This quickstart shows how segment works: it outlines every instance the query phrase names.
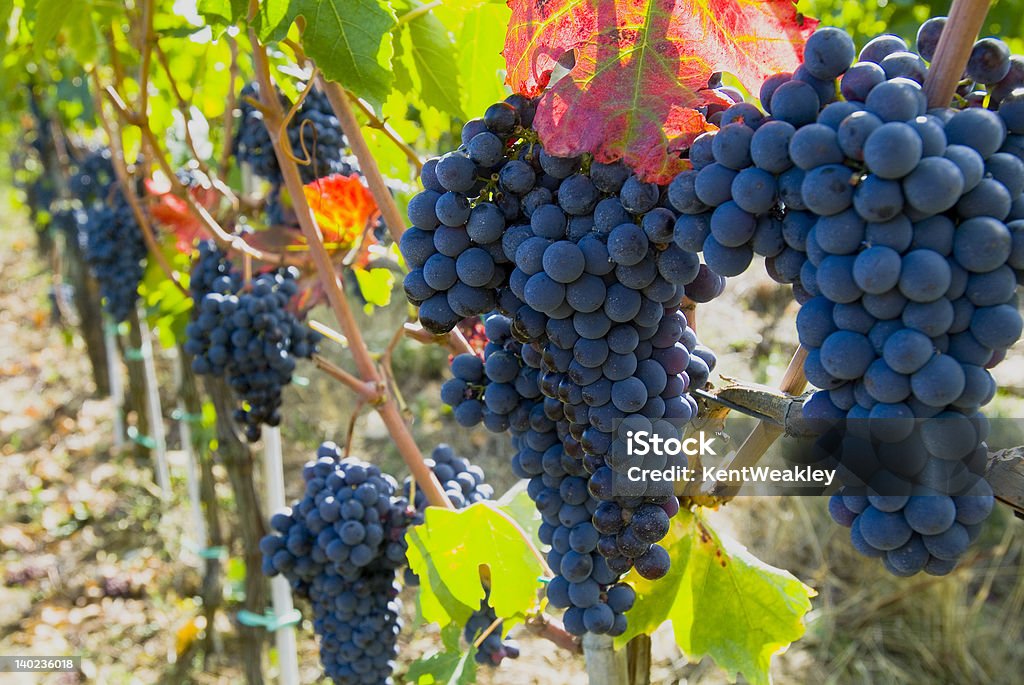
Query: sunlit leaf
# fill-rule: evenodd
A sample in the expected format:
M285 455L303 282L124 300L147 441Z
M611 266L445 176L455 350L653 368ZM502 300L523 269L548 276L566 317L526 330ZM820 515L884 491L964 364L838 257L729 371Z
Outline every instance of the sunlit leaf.
M521 529L492 503L480 502L458 511L432 507L426 508L425 523L411 528L407 535L409 546L408 556L410 567L421 580L420 601L424 619L444 626L453 621L463 624L471 613L477 609L485 595L479 576L480 566L489 568L491 584L490 602L499 618L505 619L506 629L514 622L519 621L535 606L542 566L538 551L529 543Z
M671 622L677 644L686 655L695 660L710 655L732 678L738 672L755 685L768 685L771 658L805 633L804 616L811 609L810 598L816 593L788 572L772 567L753 556L738 542L713 530L706 518L684 511L678 514L668 535L662 542L673 559L668 575L656 581L644 580L634 570L625 578L637 591L637 602L627 614L629 626L626 632L615 640L618 646L640 633L651 633L667 620Z
M307 53L316 63L328 79L336 82L377 106L386 98L391 88L393 77L390 67L392 52L390 32L395 25L395 15L388 5L377 0L293 0L292 5L298 14L304 17L306 25L301 41Z
M666 182L685 165L677 153L708 127L696 107L720 100L706 85L712 73L722 71L735 75L748 89L756 91L767 76L778 71L791 71L799 64L805 40L817 22L799 17L791 0L767 0L738 3L728 0L555 0L541 3L524 0L509 0L512 14L504 50L510 86L518 92L535 96L545 89L559 59L567 52L575 51L575 66L542 97L534 124L546 148L557 155L574 155L592 151L600 162L622 158L645 179Z

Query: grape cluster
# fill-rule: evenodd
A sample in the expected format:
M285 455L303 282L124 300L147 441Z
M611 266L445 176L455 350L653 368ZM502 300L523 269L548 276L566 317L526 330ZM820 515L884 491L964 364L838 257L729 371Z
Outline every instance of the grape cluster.
M271 533L260 542L265 576L284 575L298 595L308 598L312 604L314 629L320 639L320 656L326 673L337 685L379 685L392 683L398 635L402 626L395 571L405 563L405 532L413 516L406 500L396 496L397 483L375 466L353 459L341 459L341 451L333 442L321 444L315 461L307 463L302 472L306 486L304 496L290 508L271 517Z
M456 509L461 509L481 501L493 499L494 489L485 482L485 475L481 467L471 464L468 459L458 456L450 445L442 443L435 447L430 457L423 461L433 471L444 489L446 495ZM405 479L403 495L410 500L415 499L415 508L417 512L417 523L423 523L422 514L427 505L425 497L412 498L412 479Z
M97 200L103 200L116 178L109 148L105 147L99 147L86 151L84 156L75 166L73 173L69 175L68 186L71 194L82 202L86 206Z
M457 456L450 446L442 443L433 450L431 457L424 460L426 465L431 469L441 483L446 495L456 509L461 509L477 502L489 500L494 496L493 488L485 482L485 475L481 468L470 463L468 459ZM500 625L489 632L476 650L475 659L479 664L498 666L504 658L519 658L519 648L513 641L503 641ZM490 628L497 618L485 595L479 609L472 614L463 630L464 639L470 644L474 643L482 633ZM422 524L427 503L425 497L414 497L412 480L407 477L403 489L403 496L414 504L416 513L413 524ZM414 586L419 585L419 578L407 567L405 571L405 585Z
M228 258L210 242L200 244L200 254L190 284L197 314L186 327L185 350L193 356L192 369L200 375L226 376L230 386L245 405L236 410L235 421L243 426L248 440L256 441L261 437L261 424L279 425L282 387L290 383L298 358L310 358L317 348L319 334L303 326L287 306L298 290L295 269L281 269L256 276L247 290L243 285L240 275L232 270Z
M84 225L86 240L86 260L98 282L106 311L117 322L125 321L136 305L138 294L138 287L144 273L147 250L141 230L130 205L119 188L105 203L96 203L86 208L87 219Z
M290 143L295 156L311 163L298 165L303 184L336 173L349 174L352 168L343 157L345 141L338 121L325 94L315 88L306 96L287 128ZM280 168L262 114L248 99L259 100L259 85L252 81L241 90L239 101L240 114L233 145L235 154L239 161L250 165L254 173L279 187L282 182ZM284 95L279 93L280 101L287 111L292 105Z
M745 271L754 253L763 254L771 277L792 284L801 308L796 321L800 340L808 352L804 373L819 390L804 404L804 417L835 441L829 426L841 425L844 438L825 450L838 464L846 485L829 507L836 521L851 527L853 546L899 575L949 573L992 506L991 491L982 479L987 421L979 410L992 398L996 386L988 371L1022 333L1014 289L1021 277L1024 218L1024 150L1019 137L1024 128L1024 93L997 87L1000 80L1013 78L1008 50L997 40L985 39L976 44L966 78L991 87L983 99L957 101L958 107L928 108L922 85L943 21L930 19L919 32L917 55L898 36L875 37L857 56L850 36L834 28L819 29L807 41L804 62L793 74L778 74L765 81L759 97L770 117L749 103L738 103L721 112L721 129L698 138L689 154L695 169L674 180L669 193L686 229L675 237L682 248L701 249L710 268L727 276Z
M456 357L441 396L462 426L484 423L493 432L511 431L516 452L512 465L518 476L531 479L529 491L543 517L542 542L553 545L547 560L557 575L547 589L553 606L567 608L565 623L569 631L620 634L625 630L626 590L617 585L619 576L635 566L641 575L656 579L668 571L668 553L658 545L679 505L672 492L629 491L624 476L630 463L612 448L627 430L676 431L696 414L697 404L687 393L690 367L705 384L715 357L691 355L698 342L678 309L684 297L705 302L721 294L725 279L673 242L677 217L666 189L637 179L623 164L548 155L530 129L535 103L514 95L463 127L463 147L426 164L422 176L425 189L409 203L410 227L399 245L411 270L404 284L409 301L420 306L420 320L432 332L450 331L461 319L498 309L485 323L487 342L482 359L468 354Z

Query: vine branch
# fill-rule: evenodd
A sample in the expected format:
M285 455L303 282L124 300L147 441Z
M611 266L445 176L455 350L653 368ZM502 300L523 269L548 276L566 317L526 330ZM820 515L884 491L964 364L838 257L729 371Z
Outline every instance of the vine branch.
M128 172L125 160L120 127L113 123L107 115L99 94L102 91L95 68L91 73L94 83L94 92L95 108L102 127L110 141L112 165L123 195L130 206L149 252L165 275L183 294L188 295L188 291L182 284L157 242L147 215L142 206Z
M358 160L360 167L383 218L394 241L399 242L405 229L405 223L394 199L362 134L359 123L351 106L347 93L339 84L328 81L321 76L317 78L320 86L328 98L349 144Z
M254 32L250 29L250 39L253 45L255 69L260 88L260 98L264 108L265 120L286 186L293 201L296 216L307 242L326 294L343 333L348 340L359 375L364 382L380 385L379 374L353 315L336 272L324 245L321 231L303 193L302 184L287 135L282 136L280 126L284 113L275 91L265 48L258 40ZM437 478L425 463L423 457L393 399L385 393L383 400L376 408L410 471L431 505L449 508L453 506L445 494Z

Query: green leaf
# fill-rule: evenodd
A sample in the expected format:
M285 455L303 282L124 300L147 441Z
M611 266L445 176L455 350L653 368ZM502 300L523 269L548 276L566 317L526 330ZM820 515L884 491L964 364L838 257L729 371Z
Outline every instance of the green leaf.
M499 48L503 45L510 16L510 9L504 4L486 3L463 14L461 27L456 31L458 51L458 69L464 79L472 78L472 87L461 88L462 109L471 117L480 116L489 105L506 97L509 92L504 85L505 77L505 63Z
M287 34L299 11L298 3L288 0L263 0L260 4L254 21L258 37L262 43L277 42L284 39Z
M65 0L38 0L36 7L36 17L33 49L36 57L41 57L44 51L52 42L58 34L68 13L68 8Z
M476 665L474 657L476 650L472 645L464 654L460 650L459 645L460 627L452 623L442 629L441 633L445 651L435 653L428 657L419 659L411 664L403 681L420 685L432 685L436 683L445 683L449 685L469 685L476 682Z
M302 38L303 47L329 80L336 81L359 97L364 98L378 107L389 94L393 78L391 67L392 48L390 33L396 22L393 12L387 5L377 0L296 0L293 4L307 22Z
M4 54L8 40L10 19L14 8L14 0L0 0L0 55Z
M419 82L418 94L426 105L459 117L465 117L460 101L460 76L456 56L455 46L447 28L432 12L428 11L403 24L401 37L403 54L410 62ZM423 6L419 2L409 5L413 10Z
M471 613L477 609L485 595L479 576L479 567L484 566L490 569L491 588L490 601L498 617L505 619L505 629L520 621L536 605L538 585L543 568L539 553L528 541L522 529L493 503L481 502L459 511L430 506L425 510L425 523L411 528L407 534L409 566L421 580L420 599L424 620L444 626L453 621L463 625Z
M208 24L215 26L227 26L237 24L246 19L248 8L248 0L198 0L196 8L198 13L205 19Z
M702 516L681 511L666 538L663 543L673 560L669 574L656 581L647 581L633 571L625 579L637 590L637 602L628 613L629 629L615 641L619 647L638 634L651 633L666 620L670 620L677 643L683 652L695 660L708 655L733 678L738 671L753 685L768 685L771 656L805 634L803 617L811 608L810 598L815 592L786 571L769 566L752 555L739 543L714 531Z
M394 275L391 270L384 268L375 268L369 269L355 268L354 271L362 296L369 306L386 307L390 302L395 280Z
M543 520L535 505L528 495L527 488L528 480L522 479L514 485L498 500L498 504L522 529L528 533L535 546L539 549L542 545L539 538L539 529Z

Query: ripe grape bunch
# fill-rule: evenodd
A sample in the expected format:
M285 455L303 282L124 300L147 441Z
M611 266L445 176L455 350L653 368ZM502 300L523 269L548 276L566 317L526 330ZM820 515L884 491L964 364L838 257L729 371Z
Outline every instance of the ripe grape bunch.
M291 380L298 358L310 358L317 348L321 336L303 325L286 307L298 290L295 269L281 269L256 276L247 290L240 274L232 269L227 257L209 240L199 245L199 257L194 268L190 287L196 307L196 316L186 327L185 350L193 356L192 369L202 375L223 376L245 405L236 410L235 421L244 427L247 439L254 442L260 439L262 424L274 426L280 424L281 391Z
M85 206L89 206L94 201L104 199L116 178L109 148L105 147L99 147L86 151L82 158L76 165L73 173L69 176L68 184L71 194Z
M658 545L679 505L671 493L628 492L622 477L629 465L611 453L617 430L677 430L697 413L697 404L687 395L689 367L705 383L715 357L691 355L698 342L678 309L684 297L705 302L721 293L725 280L673 242L677 218L666 189L639 180L621 163L602 164L588 157L565 159L546 154L530 128L535 103L514 95L463 127L463 148L426 163L422 176L425 190L409 203L412 224L400 246L411 270L404 283L410 301L420 306L420 319L431 332L447 332L463 318L498 309L504 316L489 317L484 360L466 354L452 360L453 379L445 384L443 396L463 426L484 422L491 431L511 430L517 451L512 469L531 480L531 494L545 518L544 543L553 545L548 564L558 574L548 587L553 606L568 608L564 622L570 631L619 634L625 630L626 589L608 594L620 575L635 566L640 574L655 579L668 571L668 554ZM567 536L578 527L572 547Z
M402 626L396 572L406 561L405 533L413 514L406 499L396 496L397 482L374 465L350 458L342 459L338 445L328 441L319 447L316 460L307 463L303 470L305 493L291 508L271 516L271 533L260 541L265 576L284 575L297 595L311 600L314 629L320 640L320 656L327 675L338 685L379 685L391 683L398 649L396 641Z
M794 72L771 76L759 94L770 118L750 103L738 103L721 113L721 130L698 137L689 153L695 169L674 180L676 207L688 218L683 247L702 250L709 267L728 276L746 270L753 253L762 254L774 279L792 283L801 307L796 324L802 345L808 350L804 373L819 390L804 404L804 416L822 427L837 422L852 439L833 447L831 458L847 468L846 488L829 505L835 520L850 527L853 546L899 575L950 573L992 507L991 489L982 478L988 422L980 411L996 391L989 371L1020 336L1022 326L1014 290L1022 274L1024 241L1024 100L1022 63L996 38L978 41L967 68L965 93L952 107L929 108L922 86L945 19L937 18L920 27L917 55L896 35L872 39L857 56L850 36L834 28L819 29L808 40L803 64Z
M440 444L433 450L430 458L425 459L425 463L436 475L450 501L457 510L481 501L491 500L494 493L493 488L485 482L485 474L481 468L470 463L468 459L458 456L448 444ZM475 652L475 661L482 665L498 666L504 658L519 658L519 647L512 641L503 641L500 624L491 629L497 618L494 610L488 602L485 587L485 595L478 610L471 615L464 627L463 635L468 644L474 644L484 631L489 631ZM403 486L403 495L415 508L414 525L422 524L427 503L424 497L415 497L412 480L407 478ZM407 567L404 572L406 585L419 586L419 578Z
M147 250L143 236L130 205L119 187L110 197L86 207L87 217L84 227L86 239L86 260L99 284L105 311L117 322L125 321L136 305L138 294L138 287L144 273Z
M351 166L344 158L345 140L338 121L325 94L315 88L305 97L286 129L294 155L299 159L309 161L298 165L303 183L309 183L318 178L337 173L351 174ZM282 183L281 172L262 113L250 100L259 101L259 85L253 81L242 89L239 99L240 114L233 145L236 156L240 162L249 164L255 174L268 180L278 189ZM280 101L287 111L292 105L284 95L279 93Z

